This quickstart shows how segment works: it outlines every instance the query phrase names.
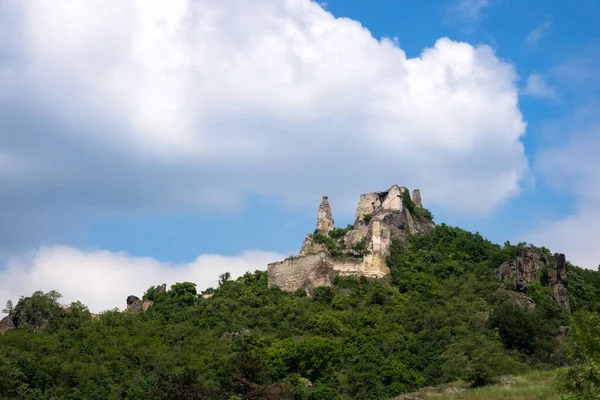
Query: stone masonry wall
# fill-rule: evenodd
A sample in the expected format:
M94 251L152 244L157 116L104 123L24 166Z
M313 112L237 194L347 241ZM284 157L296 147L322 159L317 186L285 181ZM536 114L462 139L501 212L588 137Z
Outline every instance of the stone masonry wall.
M325 252L312 254L279 262L272 263L268 265L268 287L277 286L285 291L294 291L300 289L310 292L315 286L330 286L333 278L333 264L329 255Z
M390 271L385 262L393 238L405 241L407 232L417 235L429 233L435 228L434 222L421 216L415 216L404 206L403 193L408 192L407 188L394 185L386 191L362 194L357 207L355 223L350 231L344 236L343 241L336 239L336 246L341 246L347 254L334 258L322 241L315 241L312 234L307 234L299 256L279 262L268 264L268 283L270 287L277 286L286 291L305 290L308 294L317 286L331 285L334 276L365 276L378 278L388 275ZM326 235L335 227L328 199L325 195L319 207L316 232ZM416 189L413 194L420 207L421 201L420 192ZM369 219L365 220L365 215L370 215ZM359 248L352 248L358 244Z

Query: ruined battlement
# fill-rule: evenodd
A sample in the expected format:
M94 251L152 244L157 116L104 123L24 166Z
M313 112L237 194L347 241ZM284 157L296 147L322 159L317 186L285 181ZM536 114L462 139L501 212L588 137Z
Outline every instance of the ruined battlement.
M402 194L409 189L405 187L400 187L397 185L393 185L389 190L381 192L373 192L360 195L360 200L356 212L355 220L363 219L367 215L373 215L379 212L396 210L401 212L403 208Z
M299 256L268 265L269 287L277 286L286 291L304 290L310 293L316 286L330 286L334 276L357 276L382 277L390 273L385 261L393 238L405 241L407 233L419 235L431 232L435 227L430 215L423 207L419 189L414 189L412 199L407 188L394 185L385 191L367 193L360 195L356 211L354 224L344 229L335 229L330 205L327 196L323 197L317 213L317 226L314 234L307 234Z

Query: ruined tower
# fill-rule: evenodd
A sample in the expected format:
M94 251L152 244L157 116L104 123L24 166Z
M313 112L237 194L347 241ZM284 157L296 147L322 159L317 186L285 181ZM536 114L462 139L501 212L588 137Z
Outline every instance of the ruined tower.
M419 189L414 189L413 191L412 200L414 204L418 207L419 207L423 208L420 191Z
M321 233L327 234L334 229L334 221L332 215L331 208L329 204L327 196L323 196L318 212L317 223L317 231Z
M361 194L357 207L354 224L345 229L337 229L334 237L330 235L335 227L328 198L324 195L318 211L317 226L315 233L307 235L298 257L293 257L280 262L273 263L268 265L269 286L279 286L282 290L293 291L302 289L310 293L315 286L331 285L334 276L361 275L371 277L382 277L390 273L385 261L393 239L405 241L407 233L419 235L431 232L436 227L429 214L415 213L412 207L406 207L406 200L410 201L408 188L394 185L385 191ZM417 188L412 194L418 202L414 205L422 208L420 192Z

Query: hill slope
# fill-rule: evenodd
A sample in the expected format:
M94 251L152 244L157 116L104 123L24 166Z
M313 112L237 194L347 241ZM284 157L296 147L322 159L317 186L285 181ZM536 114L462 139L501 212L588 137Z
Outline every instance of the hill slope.
M522 308L504 294L511 291L495 279L499 265L514 258L522 244L499 246L469 232L441 224L428 235L407 237L407 247L396 241L391 246L387 264L392 274L386 279L336 278L332 287L317 287L310 298L302 290L291 294L268 286L266 271L250 272L232 282L225 275L209 299L197 293L193 283L177 283L166 292L150 288L144 297L154 302L145 313L107 311L95 319L82 304L74 303L67 311L58 307L56 293L38 293L13 307L26 323L0 337L0 395L6 398L123 399L387 399L421 387L462 379L480 386L492 382L494 376L562 366L567 359L561 345L569 319L568 312L556 304L543 278L530 284L528 294L535 302L535 308ZM568 265L569 291L573 311L600 310L600 273Z

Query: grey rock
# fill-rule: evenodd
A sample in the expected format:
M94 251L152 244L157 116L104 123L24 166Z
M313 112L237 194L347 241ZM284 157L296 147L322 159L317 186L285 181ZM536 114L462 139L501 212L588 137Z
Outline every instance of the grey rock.
M317 231L321 233L327 234L334 229L334 222L330 205L328 201L328 197L324 195L318 211L317 226Z
M231 332L224 332L221 336L221 340L229 339L233 340L237 338L238 337L244 336L250 333L250 329L245 328L239 331Z
M148 300L142 300L136 296L131 295L126 298L127 307L126 312L137 313L145 312L153 303L152 301Z
M530 310L534 309L536 305L533 299L532 299L523 293L510 290L500 288L493 294L496 298L513 304L525 310Z
M413 203L418 207L419 207L423 208L421 196L420 191L419 189L415 189L413 190L412 199Z
M166 292L166 283L163 283L163 284L156 287L156 292L157 294L160 293Z
M566 263L564 254L554 254L553 260L548 260L546 256L539 250L531 246L520 249L516 259L505 262L498 268L497 275L497 279L506 283L516 292L526 295L530 284L540 279L543 270L548 268L548 285L550 286L554 300L562 307L569 312L571 311L567 287L567 276Z
M6 332L17 328L14 322L12 317L9 315L0 320L0 334L5 334Z
M499 383L505 386L511 386L515 384L516 382L514 379L508 376L500 376L498 379Z
M569 312L571 312L570 302L567 287L567 269L565 255L557 253L554 256L554 266L549 273L549 284L552 290L552 294L555 301L563 308Z

